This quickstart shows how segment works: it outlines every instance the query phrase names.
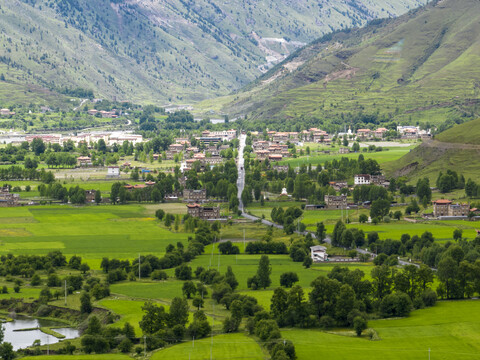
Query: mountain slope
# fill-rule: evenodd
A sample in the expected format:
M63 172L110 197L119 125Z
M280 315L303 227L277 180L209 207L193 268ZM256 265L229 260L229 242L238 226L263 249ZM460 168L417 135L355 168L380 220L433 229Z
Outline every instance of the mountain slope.
M462 174L467 178L478 179L478 175L480 171L480 164L477 160L480 155L480 140L478 136L480 129L480 119L476 119L453 127L435 136L434 140L426 141L406 155L397 161L384 165L384 169L388 175L395 176L406 176L413 181L417 180L418 178L429 177L434 184L439 172L444 172L448 169L452 169Z
M54 89L79 87L95 91L96 96L111 98L116 97L120 100L180 102L202 99L228 93L248 83L303 44L331 30L354 25L362 25L373 18L398 15L425 2L426 0L357 1L337 0L312 1L268 0L259 2L250 0L219 2L211 0L95 0L11 0L0 3L0 62L8 66L6 73L7 80L18 85L35 84ZM9 74L9 69L16 69L15 74Z
M223 111L233 115L248 114L251 119L272 119L287 127L294 126L298 117L309 119L313 122L328 119L339 124L347 122L355 123L367 117L372 121L392 121L414 123L418 121L438 123L448 119L475 115L477 102L480 98L480 69L477 65L480 54L480 2L473 0L444 0L433 3L395 19L374 21L366 28L337 33L314 42L289 58L244 91L219 102L224 105Z

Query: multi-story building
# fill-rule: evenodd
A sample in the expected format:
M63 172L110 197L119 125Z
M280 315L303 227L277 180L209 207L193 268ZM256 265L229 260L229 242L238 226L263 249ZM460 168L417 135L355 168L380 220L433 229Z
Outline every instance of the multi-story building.
M380 186L385 186L386 184L386 180L385 176L381 175L380 175L359 174L358 174L354 176L354 182L355 186L364 185L368 185L372 184Z
M327 209L346 209L347 207L347 196L345 195L336 196L334 195L325 195L324 199Z
M455 204L451 201L446 199L440 199L433 202L433 214L435 217L448 216L468 216L470 209L469 205L464 203L465 204Z
M195 203L199 202L203 202L207 200L207 196L206 189L195 190L189 189L184 189L183 193L183 197L185 202L195 202Z
M203 220L207 220L216 219L220 218L220 207L204 206L195 203L193 204L188 204L187 207L187 211L190 216L199 218Z

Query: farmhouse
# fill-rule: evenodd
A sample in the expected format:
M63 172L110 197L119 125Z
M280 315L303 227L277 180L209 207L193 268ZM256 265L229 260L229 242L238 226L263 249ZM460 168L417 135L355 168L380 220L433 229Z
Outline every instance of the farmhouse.
M327 261L328 258L327 249L326 247L319 245L314 246L310 247L311 251L311 257L314 263L315 262L320 262Z
M327 209L346 209L347 207L347 195L333 196L335 195L325 195L324 199Z
M19 194L13 194L9 192L9 188L8 187L4 187L0 189L0 207L11 207L18 206L19 198Z
M86 190L85 193L86 199L86 203L94 203L95 201L96 190Z
M77 158L77 166L81 167L82 166L91 166L92 164L91 158L87 156L81 156Z
M349 154L350 152L349 148L345 147L341 147L339 150L339 154Z
M348 186L348 185L347 181L333 181L329 182L329 184L334 190L339 191L343 188L347 188Z
M187 207L187 211L190 216L199 218L203 220L218 219L220 216L220 207L210 207L212 206L205 207L195 203L193 204L188 204Z

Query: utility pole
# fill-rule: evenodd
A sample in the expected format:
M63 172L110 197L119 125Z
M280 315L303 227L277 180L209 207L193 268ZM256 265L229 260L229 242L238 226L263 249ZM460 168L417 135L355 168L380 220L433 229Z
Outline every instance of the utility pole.
M193 336L193 346L194 348L195 340L195 336Z
M245 227L243 230L243 236L244 250L245 252L245 247L246 249L245 244Z
M64 288L65 292L65 306L67 306L67 282L65 279L65 290Z

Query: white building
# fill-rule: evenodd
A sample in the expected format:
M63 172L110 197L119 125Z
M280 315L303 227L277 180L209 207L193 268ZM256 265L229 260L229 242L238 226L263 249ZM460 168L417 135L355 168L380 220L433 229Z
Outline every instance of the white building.
M328 256L326 247L319 245L314 246L310 247L311 251L311 257L314 263L315 262L322 262L327 260Z
M107 177L120 177L120 168L117 166L109 166L107 170Z
M354 184L355 186L360 185L369 185L370 183L370 175L366 174L356 174L354 178Z

